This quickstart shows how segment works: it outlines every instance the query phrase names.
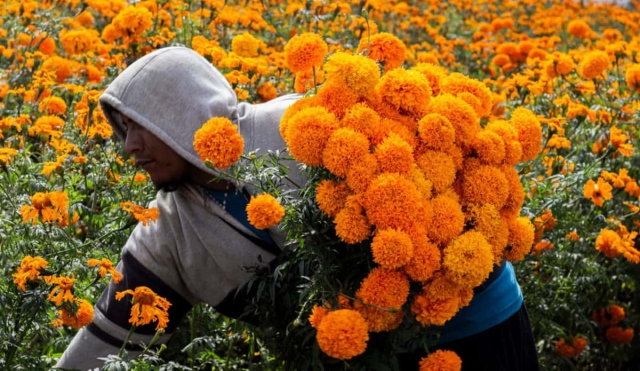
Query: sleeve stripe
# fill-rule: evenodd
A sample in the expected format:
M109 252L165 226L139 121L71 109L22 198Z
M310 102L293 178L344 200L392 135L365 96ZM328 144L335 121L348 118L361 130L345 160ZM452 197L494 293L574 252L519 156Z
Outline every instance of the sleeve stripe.
M121 348L124 341L112 336L98 327L96 324L92 323L88 325L87 324L86 328L89 332L104 342L117 348ZM129 343L125 347L126 350L131 351L142 351L143 349L141 346Z

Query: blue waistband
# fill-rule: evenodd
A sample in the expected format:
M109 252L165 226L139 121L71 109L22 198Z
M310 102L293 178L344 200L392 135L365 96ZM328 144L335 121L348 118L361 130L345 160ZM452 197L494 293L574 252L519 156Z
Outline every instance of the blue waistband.
M500 275L488 286L481 292L475 295L468 306L462 309L442 327L436 326L432 329L440 332L440 337L437 344L442 344L467 337L481 332L501 323L517 312L523 303L523 297L519 286L516 280L514 269L510 262L504 262L505 266Z

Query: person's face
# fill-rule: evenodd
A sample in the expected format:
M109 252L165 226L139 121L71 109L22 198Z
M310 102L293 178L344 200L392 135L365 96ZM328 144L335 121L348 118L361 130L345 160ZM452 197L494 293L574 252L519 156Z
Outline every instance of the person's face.
M189 178L190 170L193 166L162 141L150 132L126 116L122 115L122 121L126 129L125 146L125 152L135 157L136 164L147 172L149 176L156 188L168 191L174 190Z

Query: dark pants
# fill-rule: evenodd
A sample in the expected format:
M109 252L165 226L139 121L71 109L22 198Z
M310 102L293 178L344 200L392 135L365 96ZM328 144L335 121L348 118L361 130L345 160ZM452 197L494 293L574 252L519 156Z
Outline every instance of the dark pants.
M527 311L524 304L516 313L503 322L489 329L466 338L443 344L433 348L433 352L438 349L455 351L462 360L462 371L539 371L538 359ZM399 357L401 371L417 370L420 359L426 355L412 354Z

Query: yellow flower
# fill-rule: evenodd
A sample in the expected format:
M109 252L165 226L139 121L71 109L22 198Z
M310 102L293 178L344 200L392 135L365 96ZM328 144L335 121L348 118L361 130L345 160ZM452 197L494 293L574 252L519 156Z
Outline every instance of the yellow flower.
M308 319L311 325L317 330L320 324L324 318L329 312L329 309L323 306L315 305L314 305L312 309L312 312Z
M358 53L368 50L367 56L377 62L381 63L384 67L384 73L401 66L405 59L406 48L403 42L395 36L389 33L383 32L372 35L370 38L365 37L361 38L357 49Z
M99 41L98 32L92 29L86 29L82 28L75 30L67 30L63 29L60 33L60 41L65 51L68 55L82 55L92 50Z
M112 24L120 35L129 37L140 36L145 31L152 27L153 19L153 14L146 7L132 5L126 7L116 15L111 24Z
M74 300L74 296L72 292L75 279L70 277L58 277L46 276L45 281L49 284L55 285L49 294L46 300L53 302L57 306L61 306L64 302L68 302L72 303Z
M287 138L288 130L288 126L291 118L303 109L316 106L317 98L314 96L303 98L298 100L287 108L284 113L280 121L280 125L279 130L282 137L284 141L288 143L288 136Z
M419 365L420 365L419 371L457 371L461 370L462 364L462 360L455 352L447 350L438 350L426 357L427 358L422 358Z
M376 267L370 271L368 275L362 282L356 294L356 298L360 300L364 303L380 307L387 310L399 310L407 300L409 294L410 284L409 280L404 272L397 270L391 270L380 267Z
M525 193L517 170L513 167L504 165L499 168L504 174L508 184L508 197L501 212L508 212L515 216L520 215L520 210L524 203Z
M17 150L12 148L0 148L0 163L3 164L8 165L13 158L17 153Z
M441 272L437 272L431 280L423 285L422 292L414 296L414 299L411 305L411 311L416 316L416 320L424 326L436 325L441 326L451 319L460 309L468 304L472 298L473 292L471 289L463 289L444 276Z
M237 128L228 118L220 117L214 117L205 122L201 128L196 131L193 144L196 151L203 161L210 160L215 167L223 170L228 168L232 164L238 160L242 154L244 149L244 141Z
M143 226L147 226L152 222L156 221L160 214L158 208L151 208L147 209L141 206L136 205L129 201L119 204L123 210L128 212L132 214L134 218L143 224Z
M335 217L338 213L338 212L344 208L347 198L351 193L346 183L342 181L334 181L325 179L316 186L316 201L320 209L326 214L331 217Z
M370 143L364 134L359 133L347 128L341 128L334 131L327 142L323 152L323 163L328 170L335 175L341 177L345 177L352 164L359 160L363 156L369 153Z
M261 84L257 87L256 92L261 102L266 102L276 98L278 94L278 90L277 89L272 82L268 81Z
M129 294L133 296L129 322L135 326L139 326L148 324L152 322L157 322L156 330L166 327L169 321L168 310L172 304L164 298L159 296L149 288L144 286L135 287L135 291L129 289L116 293L115 300L121 300L125 295Z
M369 95L374 89L380 78L380 70L376 63L372 60L360 55L353 55L343 52L337 52L329 57L323 67L328 81L333 81L342 83L359 97L363 97Z
M38 109L40 113L47 114L51 114L62 115L67 111L67 106L65 102L62 98L54 96L49 97L44 99L38 104Z
M328 51L328 47L325 41L319 35L312 33L302 33L291 38L287 43L284 50L287 66L292 72L296 73L305 71L321 65Z
M376 88L383 102L389 104L399 110L400 114L407 115L417 118L420 118L426 114L431 98L431 89L428 82L424 76L417 72L407 70L398 68L391 71L382 76Z
M34 226L38 218L44 223L58 222L62 226L66 226L68 223L68 205L69 201L66 192L62 191L44 192L36 192L31 198L32 205L23 205L20 210L24 223L31 222Z
M567 26L567 30L570 34L579 38L588 38L592 32L590 27L584 20L580 19L576 19L569 22Z
M523 107L518 107L511 114L510 122L516 129L519 141L522 147L522 161L528 161L534 159L542 149L542 130L539 120L533 112Z
M365 103L357 103L349 108L346 112L342 120L342 126L353 130L357 132L365 134L370 141L372 145L377 145L388 135L388 131L381 123L381 119L379 114Z
M630 89L640 93L640 64L634 64L626 68L625 75L625 80L627 85Z
M12 276L14 279L13 283L17 285L20 290L26 291L26 283L29 281L39 281L41 272L43 270L48 266L48 262L41 257L37 256L33 257L31 256L25 256L22 261L20 266L16 269L16 273L13 273Z
M75 299L73 307L75 307L75 311L71 311L67 308L63 308L58 311L58 318L52 322L53 327L59 327L65 325L70 326L75 329L79 329L93 322L94 312L93 305L84 299Z
M285 213L285 209L274 197L267 193L264 193L254 197L252 196L246 208L249 223L258 229L265 229L277 225L282 219Z
M455 238L443 251L443 265L446 277L462 287L471 289L480 285L489 275L493 268L494 259L492 248L481 232L469 231Z
M602 75L609 67L611 62L607 53L603 51L596 50L590 52L585 55L580 64L580 69L579 71L581 76L586 79L593 79Z
M314 71L310 70L298 72L295 77L294 87L294 91L299 94L304 94L323 83L324 79L324 71L321 69L315 71L315 85L314 82Z
M330 357L343 360L350 359L363 353L366 349L369 338L367 324L360 314L356 311L348 309L340 309L327 313L324 317L317 330L316 339L321 350Z
M231 48L234 53L242 57L249 58L254 58L260 56L258 51L261 46L261 41L246 31L245 33L238 35L234 36L231 43Z
M330 112L334 114L339 118L343 117L349 108L356 104L358 100L358 96L351 89L345 89L343 83L336 81L326 81L318 90L317 96L318 104L324 107Z
M286 138L290 153L298 161L310 166L321 166L323 163L323 153L329 139L333 132L339 128L339 123L334 114L330 113L325 107L309 107L301 110L290 118L286 126L286 135L282 138Z
M113 265L113 263L108 259L104 258L100 260L96 259L89 259L87 263L88 267L100 266L98 273L100 277L105 277L107 273L111 274L113 280L116 285L121 281L123 277L122 273L118 272Z
M28 134L31 136L35 136L39 135L56 137L57 138L62 136L62 130L65 124L64 120L56 116L48 116L42 116L37 119L33 126L28 128Z

